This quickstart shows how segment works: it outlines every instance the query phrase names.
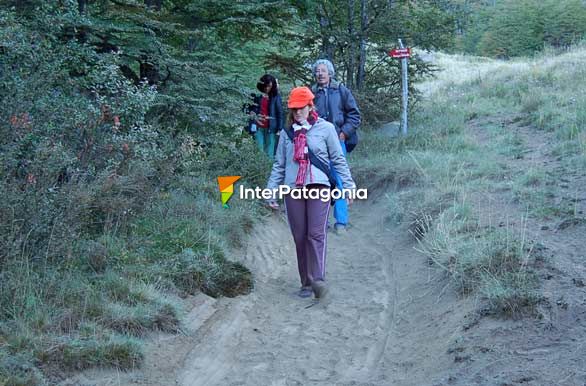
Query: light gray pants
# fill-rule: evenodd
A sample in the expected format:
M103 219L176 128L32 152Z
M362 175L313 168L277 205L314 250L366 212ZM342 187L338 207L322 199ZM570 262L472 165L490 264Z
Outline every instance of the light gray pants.
M330 203L321 201L320 199L294 199L286 195L285 200L286 211L291 231L295 242L299 273L302 286L310 286L313 280L325 280L326 249L327 239L327 223L330 207ZM322 185L314 186L311 188L318 189L328 189L330 188Z

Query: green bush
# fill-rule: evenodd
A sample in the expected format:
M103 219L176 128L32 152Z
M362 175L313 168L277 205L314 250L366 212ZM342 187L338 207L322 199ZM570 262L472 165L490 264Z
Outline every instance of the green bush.
M238 112L244 92L239 87L207 71L214 67L184 53L185 34L176 31L174 22L162 33L163 23L151 23L156 14L138 7L129 18L92 1L90 14L79 14L77 2L43 2L14 2L15 8L0 10L0 92L4 99L0 111L0 213L0 348L10 347L11 361L0 351L0 382L38 384L43 378L39 363L49 375L56 368L71 370L97 366L114 366L125 369L140 365L142 358L140 345L124 336L139 336L156 329L172 333L179 331L178 305L165 299L202 291L213 296L234 296L249 292L253 285L251 273L244 266L228 261L223 251L242 242L260 210L255 202L235 202L229 212L221 208L216 176L231 174L242 175L244 184L263 185L271 163L257 151L252 140L238 131L241 117ZM134 79L127 70L136 71L136 61L157 62L160 74L165 67L173 76L167 80ZM25 352L36 352L37 358L26 356ZM231 232L229 224L238 224Z
M567 0L562 2L554 0L507 0L498 2L492 6L486 6L473 14L469 29L464 35L463 46L467 52L478 55L503 58L507 58L519 56L531 56L547 46L564 49L581 40L586 35L586 8L581 0Z

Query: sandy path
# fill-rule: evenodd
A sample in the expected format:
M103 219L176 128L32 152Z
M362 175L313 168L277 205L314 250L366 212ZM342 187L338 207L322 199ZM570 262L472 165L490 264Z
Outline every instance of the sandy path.
M256 228L241 260L255 273L256 287L252 294L234 299L222 299L215 304L217 311L195 332L196 342L176 376L178 384L186 386L216 385L422 385L435 378L447 362L446 349L464 309L452 310L450 300L440 296L441 288L434 288L424 258L413 249L413 243L403 230L387 229L384 223L385 207L370 203L354 205L351 218L354 226L344 235L329 234L328 269L327 277L331 290L330 302L306 308L312 301L296 297L298 278L292 239L284 217L275 215L264 226Z

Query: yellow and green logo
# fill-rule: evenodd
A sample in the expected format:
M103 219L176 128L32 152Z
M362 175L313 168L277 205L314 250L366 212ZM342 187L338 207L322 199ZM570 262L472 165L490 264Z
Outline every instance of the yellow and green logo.
M220 193L221 191L221 198L222 204L225 209L229 207L227 203L229 199L230 199L234 192L234 183L239 180L242 176L221 176L217 177Z

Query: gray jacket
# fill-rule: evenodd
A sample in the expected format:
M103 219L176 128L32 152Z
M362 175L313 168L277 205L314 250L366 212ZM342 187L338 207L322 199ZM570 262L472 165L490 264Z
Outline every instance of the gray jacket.
M355 147L358 141L358 136L356 130L359 126L361 122L361 115L354 97L349 89L335 80L331 80L328 88L321 88L316 84L312 86L312 91L315 96L314 102L316 106L319 116L334 124L337 133L344 132L347 138L346 143L349 152Z
M319 117L317 121L307 132L307 142L308 146L315 155L326 164L331 164L342 180L342 186L346 189L355 189L356 186L351 176L350 170L343 154L337 133L333 125ZM294 149L294 144L284 132L281 132L270 177L266 187L269 189L277 189L279 185L287 185L293 188L296 187L295 183L299 166L297 162L293 159ZM311 171L306 174L306 178L305 185L312 184L322 184L330 187L329 179L327 175L314 165L311 165Z

